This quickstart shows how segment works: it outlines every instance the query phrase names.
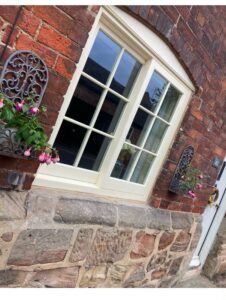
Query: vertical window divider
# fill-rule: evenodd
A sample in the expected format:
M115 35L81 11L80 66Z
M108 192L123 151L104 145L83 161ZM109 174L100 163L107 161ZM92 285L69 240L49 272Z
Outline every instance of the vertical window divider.
M144 136L143 140L141 144L141 147L144 148L144 146L147 140L152 128L154 123L156 119L156 117L161 106L163 101L164 101L165 96L169 88L170 84L169 81L164 92L159 103L159 105L155 113L155 116L153 116L153 120L150 123L145 135Z
M147 130L145 134L142 142L140 147L143 149L146 142L150 133L154 123L156 119L157 114L159 110L167 92L169 88L170 84L168 81L168 83L163 94L159 103L159 105L155 113L155 116L154 116L151 114L148 115L153 116L153 118L149 125ZM128 172L127 180L130 181L137 164L140 157L142 153L142 149L140 152L134 160L129 173Z

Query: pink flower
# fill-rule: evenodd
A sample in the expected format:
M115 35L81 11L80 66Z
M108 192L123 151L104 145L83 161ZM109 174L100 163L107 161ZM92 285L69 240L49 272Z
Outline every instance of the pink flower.
M15 107L18 112L22 110L23 108L23 102L19 103L20 102L17 102Z
M38 158L40 162L45 162L46 159L45 152L42 152L39 156L39 158Z
M203 179L203 175L201 173L198 177L199 179Z
M24 156L28 157L29 156L31 155L30 150L30 148L24 151Z
M189 190L188 193L189 196L193 198L197 197L196 196L195 193L192 192L194 191Z
M35 115L35 113L36 115L39 111L38 107L31 107L29 110L30 113Z
M4 99L2 97L0 100L0 107L1 109L4 105Z
M52 162L55 163L59 162L60 160L59 156L52 158Z
M201 185L203 184L197 184L197 188L200 190L201 190L203 186Z

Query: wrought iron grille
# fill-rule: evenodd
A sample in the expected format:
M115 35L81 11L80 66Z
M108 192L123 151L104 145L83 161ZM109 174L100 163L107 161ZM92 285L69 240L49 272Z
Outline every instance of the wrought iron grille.
M32 93L37 107L39 106L45 91L48 81L48 70L46 65L44 61L37 55L30 51L16 51L11 55L5 63L1 73L0 80L0 90L6 97L14 102L19 102L28 96ZM13 128L5 128L5 126L0 124L0 154L13 157L27 158L23 154L26 148L26 146L21 142L16 140L15 136L17 131ZM35 158L35 153L31 148L31 156L28 158Z
M3 94L8 98L15 102L19 102L32 93L34 94L34 98L36 102L37 106L39 106L46 88L48 81L48 70L46 65L43 60L31 51L16 51L10 56L4 65L3 69L1 73L0 82L0 89Z
M180 185L182 180L182 176L184 176L186 172L186 170L192 159L194 155L194 149L192 146L188 146L183 152L178 163L177 167L175 171L169 187L169 191L176 193L178 193L180 190Z

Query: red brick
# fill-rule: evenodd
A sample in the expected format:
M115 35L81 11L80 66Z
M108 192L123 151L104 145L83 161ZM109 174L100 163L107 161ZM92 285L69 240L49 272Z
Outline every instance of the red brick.
M68 35L69 32L73 26L73 20L68 16L56 7L52 5L51 6L47 5L45 6L39 5L41 6L36 5L38 6L34 6L32 10L34 14L53 27L62 33L66 35Z
M46 91L43 97L41 105L47 106L47 108L51 108L54 111L59 111L62 105L64 100L63 96L51 89L50 90L48 86L47 87Z
M25 9L23 9L21 13L17 22L17 26L18 26L23 30L32 36L34 36L41 22L41 20L33 15L31 12Z
M51 126L55 125L58 115L58 113L54 111L52 111L49 109L44 115L40 116L40 121L44 124L49 125L53 125Z
M69 81L63 77L51 71L49 73L49 78L48 89L56 92L60 94L61 95L65 95L65 94L67 90L69 85Z
M47 46L55 50L69 58L76 62L79 60L81 52L81 48L80 48L69 39L64 36L48 26L44 24L41 28L38 37L38 41Z
M14 28L13 32L11 32L12 30L12 26L10 25L6 25L8 26L4 29L4 33L2 38L2 42L10 46L11 47L13 47L17 37L19 33L19 32L18 28ZM10 34L10 38L9 36ZM8 39L9 37L9 41Z
M164 10L164 11L169 17L169 19L170 17L172 21L176 22L178 20L179 14L178 10L173 6L172 5L168 6L170 5L164 5L160 7Z
M160 204L160 199L154 198L155 197L151 198L150 205L155 208L158 208Z
M74 63L71 61L60 56L59 56L56 63L55 70L61 75L68 79L71 79L74 73L76 68L75 63Z
M92 5L91 11L97 14L99 12L100 6L101 5L94 5L93 7Z
M72 6L68 5L64 6L62 5L57 7L73 18L77 22L78 22L89 31L91 28L93 24L94 20L94 18L88 10L88 7L86 6L78 6L80 5Z
M17 50L29 50L33 51L37 54L44 60L48 67L52 67L56 60L57 54L51 50L40 44L32 40L32 38L27 35L23 34L21 34L18 38L16 46Z
M185 21L189 21L188 20L190 16L190 7L188 6L175 6L178 11L184 19Z
M15 21L16 15L19 9L19 6L11 5L13 6L5 5L1 5L0 8L0 16L7 21L12 24Z
M205 208L203 207L194 207L192 210L193 213L197 213L202 214L203 213Z

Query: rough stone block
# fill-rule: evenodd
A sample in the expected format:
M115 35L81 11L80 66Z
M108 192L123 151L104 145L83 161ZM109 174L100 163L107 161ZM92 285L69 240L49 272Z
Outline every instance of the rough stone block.
M131 287L138 282L143 280L145 277L145 273L143 265L137 264L139 265L135 265L131 266L131 267L127 273L125 281L123 286L126 287Z
M189 231L194 221L193 215L190 213L185 213L173 212L171 213L172 221L172 225L173 229L181 229Z
M13 236L13 232L5 232L7 233L3 233L1 236L1 239L5 242L10 242L12 240Z
M165 231L162 235L159 241L159 243L158 250L162 250L169 246L173 241L175 236L175 232L169 232Z
M142 257L146 257L150 255L153 251L156 237L156 235L154 235L148 234L143 231L141 231L137 233L136 237L136 241L133 249L131 253L130 252L130 257L133 259L141 258Z
M178 235L175 241L172 246L171 245L170 251L177 252L181 252L186 250L190 241L191 236L188 232L182 231L178 234Z
M15 285L21 286L23 284L26 277L28 273L29 272L14 270L7 269L9 270L1 270L0 273L0 286L4 286Z
M113 204L94 201L89 200L69 199L60 199L57 205L54 218L54 221L61 223L78 224L97 224L101 225L114 226L116 222L117 215L116 208Z
M168 272L168 275L176 275L178 272L182 263L183 257L180 257L172 261L171 266L170 264L170 268Z
M76 284L78 278L79 272L79 267L69 267L67 268L60 268L47 270L43 270L36 273L32 276L28 282L28 286L39 287L63 288L74 288Z
M70 262L74 262L82 260L86 257L90 249L92 238L93 233L93 229L80 229L79 231L75 242L73 248L70 258Z
M147 215L147 226L151 229L166 230L170 230L171 228L170 212L165 210L159 209L149 209L146 211Z
M83 287L83 288L87 287L91 288L101 286L101 284L105 281L107 274L107 267L104 265L95 267L89 269L84 273L79 285L79 287Z
M152 257L147 266L147 272L149 272L155 269L159 269L163 267L166 261L167 255L167 251L162 252L158 253Z
M119 206L118 207L118 216L119 220L118 221L118 225L124 227L141 228L145 228L146 226L146 209L144 208L132 206L121 205Z
M161 279L166 273L167 270L165 269L161 269L157 270L154 270L151 275L151 280Z
M109 270L109 275L111 279L111 280L115 281L119 281L121 282L123 280L128 269L128 267L121 265L112 265L110 269Z
M27 193L28 192L2 191L0 193L0 221L8 221L24 219L26 216L26 208L25 204Z
M60 230L46 229L28 229L20 233L14 245L9 257L8 261L8 265L13 265L26 266L36 264L40 264L56 262L62 261L64 259L68 249L73 231L74 230L58 229Z
M95 238L88 256L85 263L87 266L99 265L103 263L113 263L123 258L131 243L132 239L132 231L128 230L105 229L99 229L96 234Z

